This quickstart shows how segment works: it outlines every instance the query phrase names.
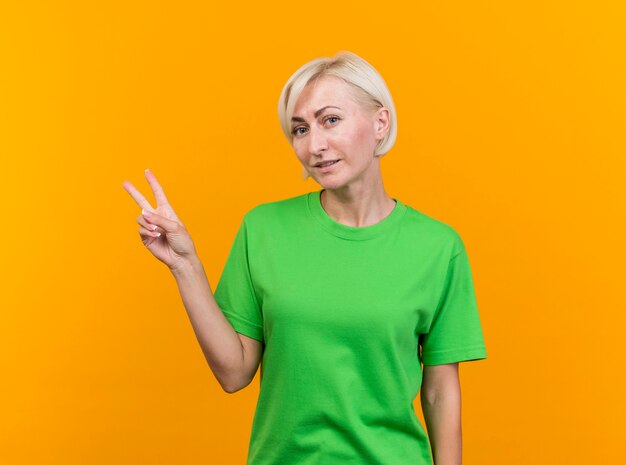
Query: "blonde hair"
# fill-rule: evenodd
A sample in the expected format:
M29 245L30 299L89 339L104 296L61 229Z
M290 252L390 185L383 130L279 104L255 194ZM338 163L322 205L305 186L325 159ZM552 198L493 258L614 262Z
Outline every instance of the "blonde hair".
M390 111L390 129L377 146L373 156L382 157L392 148L395 143L397 135L397 120L395 107L390 93L384 80L375 68L362 58L351 52L343 50L330 57L322 57L314 59L304 64L288 79L281 92L278 104L278 114L281 128L290 145L293 147L293 135L291 131L291 121L296 103L303 89L311 82L323 76L331 75L341 79L353 89L353 95L356 101L362 105L364 109L373 110L384 107ZM309 175L304 165L302 175L305 180Z

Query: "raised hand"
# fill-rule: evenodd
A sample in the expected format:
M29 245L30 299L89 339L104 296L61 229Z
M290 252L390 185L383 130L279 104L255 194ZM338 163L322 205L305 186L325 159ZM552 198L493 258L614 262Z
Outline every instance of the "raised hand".
M150 170L146 170L145 175L154 195L157 207L153 208L145 197L128 181L124 181L122 185L143 211L136 219L139 225L139 232L142 242L155 257L167 265L172 271L196 255L194 243L182 222L177 217L155 175Z

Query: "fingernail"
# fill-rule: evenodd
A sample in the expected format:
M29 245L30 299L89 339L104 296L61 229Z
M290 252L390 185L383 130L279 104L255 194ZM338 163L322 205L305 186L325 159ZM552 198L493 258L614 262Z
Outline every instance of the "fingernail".
M150 171L148 170L150 169L145 169L145 171L144 172Z
M150 218L151 216L149 212L145 211L146 210L142 208L142 215L147 218Z

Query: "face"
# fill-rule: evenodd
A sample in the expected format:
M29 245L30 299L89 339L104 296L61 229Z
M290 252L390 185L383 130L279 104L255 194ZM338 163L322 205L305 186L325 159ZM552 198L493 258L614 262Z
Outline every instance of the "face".
M293 139L293 147L300 162L315 180L325 188L336 189L363 180L372 179L380 174L379 158L373 156L377 145L385 136L389 128L389 110L383 107L377 110L367 111L356 101L351 87L339 78L332 76L325 76L306 86L300 95L295 107L291 124ZM329 167L316 167L319 162L340 160Z

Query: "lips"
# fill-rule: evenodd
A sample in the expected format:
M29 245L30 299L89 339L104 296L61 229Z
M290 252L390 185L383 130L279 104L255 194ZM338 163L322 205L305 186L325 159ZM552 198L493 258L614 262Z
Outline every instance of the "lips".
M321 162L318 163L313 166L318 167L320 167L325 164L329 162L336 162L327 166L332 166L332 164L334 164L340 160L338 159L336 160L328 160Z

